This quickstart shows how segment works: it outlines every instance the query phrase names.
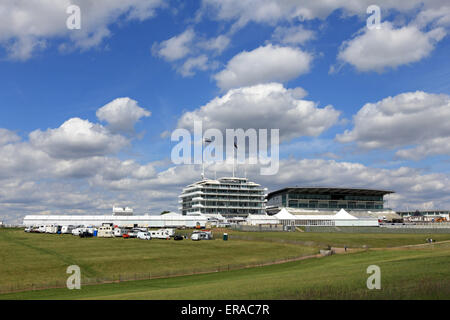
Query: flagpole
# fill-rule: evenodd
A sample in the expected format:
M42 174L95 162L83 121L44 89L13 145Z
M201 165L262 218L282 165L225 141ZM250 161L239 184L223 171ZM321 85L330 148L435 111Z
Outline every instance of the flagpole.
M202 173L201 175L203 181L205 177L204 162L204 140L202 137Z

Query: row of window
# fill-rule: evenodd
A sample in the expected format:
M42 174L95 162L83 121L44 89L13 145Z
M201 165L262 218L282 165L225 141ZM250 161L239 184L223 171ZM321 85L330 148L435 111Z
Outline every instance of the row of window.
M322 202L312 201L308 203L304 203L295 201L289 201L288 207L297 208L331 208L338 209L336 208L351 209L383 209L383 204L365 203L342 203L332 202L326 203L328 202Z

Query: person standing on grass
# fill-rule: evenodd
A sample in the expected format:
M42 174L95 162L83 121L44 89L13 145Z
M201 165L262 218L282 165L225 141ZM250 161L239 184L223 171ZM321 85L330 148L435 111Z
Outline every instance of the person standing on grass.
M345 244L344 247L345 252L347 252L347 246Z

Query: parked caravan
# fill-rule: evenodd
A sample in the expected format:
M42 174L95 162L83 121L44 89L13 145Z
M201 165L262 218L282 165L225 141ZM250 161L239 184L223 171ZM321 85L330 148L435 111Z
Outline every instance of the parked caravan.
M43 233L47 232L46 231L46 226L45 225L41 225L40 227L39 225L38 232Z
M97 237L109 238L114 237L113 229L112 226L103 226L99 228L97 233Z
M212 235L211 231L201 231L199 232L195 232L191 235L191 239L194 241L205 240L212 240Z
M54 234L56 234L58 231L58 226L54 225L49 225L51 226L46 226L45 229L45 233Z
M122 237L124 233L124 230L120 228L116 227L116 229L115 227L113 233L115 237Z
M138 232L137 237L138 239L145 240L150 240L152 239L151 234L150 232L144 232L140 231L142 232Z
M163 239L169 239L175 235L175 230L173 229L158 229L160 230L153 231L149 231L151 235L152 238Z
M68 226L62 226L61 230L61 234L71 234L72 232L75 228L75 227L70 225Z

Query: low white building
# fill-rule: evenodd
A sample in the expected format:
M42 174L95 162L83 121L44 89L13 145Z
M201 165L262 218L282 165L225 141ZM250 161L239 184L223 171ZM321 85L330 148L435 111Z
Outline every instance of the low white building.
M280 220L277 217L268 215L254 214L249 214L246 221L248 225L275 224L280 224Z
M253 225L266 224L281 224L284 226L334 226L340 227L351 226L379 226L378 219L371 217L355 217L343 209L335 214L325 215L315 214L317 215L292 214L288 208L282 208L277 214L272 216L266 215L250 215L247 219L247 224Z
M192 228L198 226L205 227L207 222L207 217L200 215L189 215L184 216L177 213L172 212L162 215L144 215L136 216L106 215L29 215L25 217L23 222L25 226L56 225L64 226L67 225L71 225L78 226L78 225L99 227L106 223L111 223L120 227L132 227L136 226L143 227L158 228L173 227L171 228L185 227Z

